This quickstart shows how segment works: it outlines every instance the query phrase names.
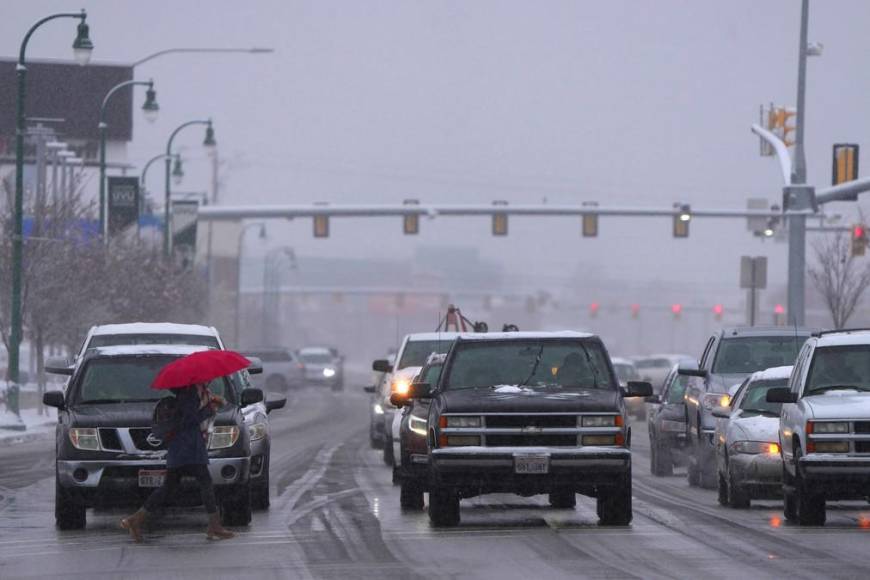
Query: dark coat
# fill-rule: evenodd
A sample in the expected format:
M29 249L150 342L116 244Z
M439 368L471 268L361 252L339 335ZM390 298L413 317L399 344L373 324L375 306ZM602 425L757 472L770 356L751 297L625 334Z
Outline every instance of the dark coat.
M208 458L207 443L201 431L200 423L215 414L210 404L200 409L200 400L196 387L189 387L176 391L176 397L178 401L178 424L173 437L168 443L167 462L167 468L175 468L187 465L208 465Z

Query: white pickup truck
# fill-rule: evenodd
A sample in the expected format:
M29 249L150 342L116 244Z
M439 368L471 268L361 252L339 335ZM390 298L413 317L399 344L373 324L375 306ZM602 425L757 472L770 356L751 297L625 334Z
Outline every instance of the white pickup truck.
M866 499L870 494L870 330L819 332L809 338L802 347L787 387L772 389L767 393L767 401L783 403L779 432L783 469L784 512L787 519L796 521L801 525L823 525L826 518L826 500Z

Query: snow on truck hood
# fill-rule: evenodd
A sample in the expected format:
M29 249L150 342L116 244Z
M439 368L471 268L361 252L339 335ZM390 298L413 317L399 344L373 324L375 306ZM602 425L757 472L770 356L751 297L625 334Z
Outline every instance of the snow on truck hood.
M812 414L812 418L817 420L832 419L870 419L870 392L861 392L854 390L844 389L842 390L832 390L820 395L813 395L804 397L799 401L808 407Z

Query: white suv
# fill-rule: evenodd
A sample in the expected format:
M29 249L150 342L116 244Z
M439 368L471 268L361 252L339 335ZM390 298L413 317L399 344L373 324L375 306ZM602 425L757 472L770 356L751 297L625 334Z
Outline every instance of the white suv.
M823 525L826 518L826 500L865 499L870 491L870 330L826 332L814 334L803 345L789 380L789 386L768 391L767 401L783 403L780 421L779 436L783 465L783 488L786 517L803 525Z

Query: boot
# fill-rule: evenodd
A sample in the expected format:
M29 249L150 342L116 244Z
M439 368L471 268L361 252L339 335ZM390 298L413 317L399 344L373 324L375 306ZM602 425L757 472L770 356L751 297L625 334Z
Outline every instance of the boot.
M147 512L143 509L139 509L137 512L121 520L120 524L122 528L128 530L134 542L141 543L143 540L141 528L147 516Z
M218 512L213 514L209 514L209 521L207 529L207 539L212 540L218 540L229 539L235 537L235 533L225 529L221 524Z

